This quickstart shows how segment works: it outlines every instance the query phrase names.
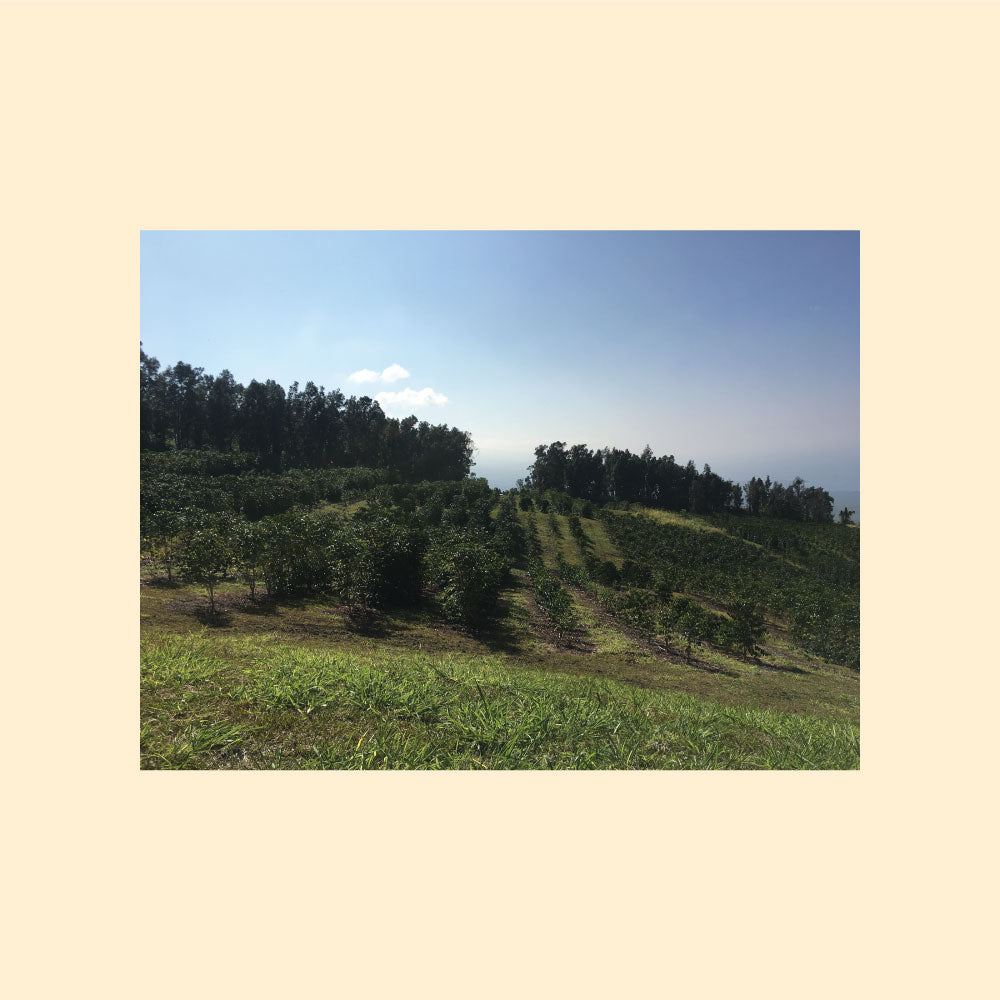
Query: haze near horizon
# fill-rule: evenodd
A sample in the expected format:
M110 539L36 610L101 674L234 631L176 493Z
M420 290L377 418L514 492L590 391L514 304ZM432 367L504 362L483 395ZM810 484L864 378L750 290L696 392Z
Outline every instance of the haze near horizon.
M559 441L668 453L741 482L756 474L787 482L797 476L835 492L859 490L859 235L856 231L674 232L547 231L147 232L141 234L141 334L144 350L167 365L183 360L215 375L227 368L242 383L273 378L284 386L307 382L377 399L386 413L456 426L471 433L477 448L473 472L506 489L525 474L536 445Z

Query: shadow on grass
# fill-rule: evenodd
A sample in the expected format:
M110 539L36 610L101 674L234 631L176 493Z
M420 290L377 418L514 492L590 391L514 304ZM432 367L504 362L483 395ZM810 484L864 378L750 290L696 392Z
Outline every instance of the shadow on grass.
M384 639L390 636L395 630L391 628L384 614L376 609L354 606L347 609L346 614L348 626L352 631L367 638Z
M506 609L500 608L493 618L466 630L470 636L488 648L491 652L518 653L521 649L516 630L510 626L506 613Z
M245 603L240 607L241 613L257 616L278 616L280 613L275 599L270 597L257 597L251 601L248 597Z
M809 671L803 669L792 665L780 665L775 663L771 663L761 660L756 660L755 663L761 669L769 671L774 671L805 675L809 674Z
M212 628L227 627L232 624L233 618L229 611L218 606L214 612L207 606L198 609L194 612L195 616L201 624Z
M733 678L738 678L741 676L739 672L719 665L710 663L693 658L689 661L687 661L685 665L694 667L709 673L717 674Z
M165 575L146 578L140 580L141 585L143 585L158 589L164 589L173 590L180 589L184 584L175 578L169 580Z

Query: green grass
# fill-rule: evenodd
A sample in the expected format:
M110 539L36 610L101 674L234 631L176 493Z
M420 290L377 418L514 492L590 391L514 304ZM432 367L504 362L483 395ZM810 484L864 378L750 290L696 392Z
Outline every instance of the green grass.
M393 650L372 654L308 648L267 636L228 636L208 633L155 637L144 642L141 658L142 723L140 749L143 768L471 768L475 769L624 768L858 768L859 732L851 723L766 709L720 705L675 691L642 688L612 680L515 666L499 656L435 655Z
M567 562L574 565L583 565L584 555L580 545L570 532L568 516L521 511L518 515L526 528L529 520L533 521L537 529L544 566L554 573L557 565L557 553L561 553ZM589 543L586 551L593 554L603 561L610 561L621 567L623 557L608 536L602 522L596 519L581 518L581 527ZM558 524L561 532L558 536L552 531L552 519Z
M360 510L365 508L369 505L367 500L359 500L355 501L340 501L334 502L324 501L315 507L314 511L321 514L336 515L346 520L351 518Z
M531 519L535 524L542 549L542 558L545 569L555 573L557 565L557 553L561 553L568 563L583 563L578 546L570 534L566 517L556 514L544 514L537 512L520 512L521 519ZM556 535L552 529L552 520L556 520L562 535Z
M612 511L616 514L630 514L649 517L661 523L688 528L693 530L726 534L723 529L711 523L700 516L683 512L677 512L653 508L648 508L635 505L631 511Z
M501 656L511 669L541 670L577 676L607 678L639 686L683 692L722 705L770 708L824 716L858 724L859 680L857 673L801 651L780 627L770 630L762 663L759 667L715 651L695 650L693 665L664 662L646 653L613 624L605 624L575 597L585 630L580 637L589 648L558 648L536 628L540 612L532 613L529 603L530 583L524 570L514 570L510 585L502 592L498 617L481 630L464 631L438 619L432 606L393 611L382 615L376 635L358 633L343 610L320 597L284 599L250 606L245 586L230 581L216 592L221 614L211 619L205 589L192 585L145 585L140 588L141 631L144 641L159 642L204 632L230 641L263 639L304 649L341 651L363 656L417 652L433 655ZM182 668L189 671L203 670L194 659ZM728 673L705 669L722 665Z
M624 560L620 552L608 536L602 522L596 519L581 518L582 531L590 543L589 551L602 561L611 561L620 568Z

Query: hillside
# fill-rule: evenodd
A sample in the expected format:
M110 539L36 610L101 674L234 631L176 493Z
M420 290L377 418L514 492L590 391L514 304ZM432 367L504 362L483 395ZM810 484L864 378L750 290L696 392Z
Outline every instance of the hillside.
M502 495L480 480L404 485L355 469L320 482L300 476L254 477L251 494L237 479L206 476L188 497L211 498L215 521L186 522L161 506L178 483L146 476L141 577L141 763L144 768L461 767L851 768L859 765L856 582L858 530L757 518L587 506L562 494ZM182 554L223 536L236 539L207 575ZM385 584L401 576L420 578L406 593ZM248 564L246 538L264 547ZM261 514L260 496L268 496L277 513ZM737 595L732 585L740 580L755 592Z

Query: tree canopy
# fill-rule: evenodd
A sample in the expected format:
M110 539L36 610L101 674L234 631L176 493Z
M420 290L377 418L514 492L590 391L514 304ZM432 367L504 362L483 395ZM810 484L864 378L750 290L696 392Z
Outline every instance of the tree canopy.
M360 466L391 469L409 481L461 479L468 475L472 463L473 443L469 433L445 424L434 425L411 416L401 419L388 417L371 397L347 397L338 389L328 391L309 380L302 389L294 382L287 390L272 379L240 385L227 369L215 377L182 361L166 368L140 349L140 449L155 452L210 449L225 454L237 452L251 459L258 470Z
M692 460L681 466L672 455L656 456L648 446L638 456L626 449L608 448L591 451L586 445L576 444L567 450L565 443L558 441L536 447L535 458L524 485L528 489L539 491L555 490L591 502L634 502L665 509L703 514L725 511L740 511L799 521L827 522L832 520L833 497L821 487L807 485L798 477L788 486L755 477L742 486L719 476L706 464L698 471Z

